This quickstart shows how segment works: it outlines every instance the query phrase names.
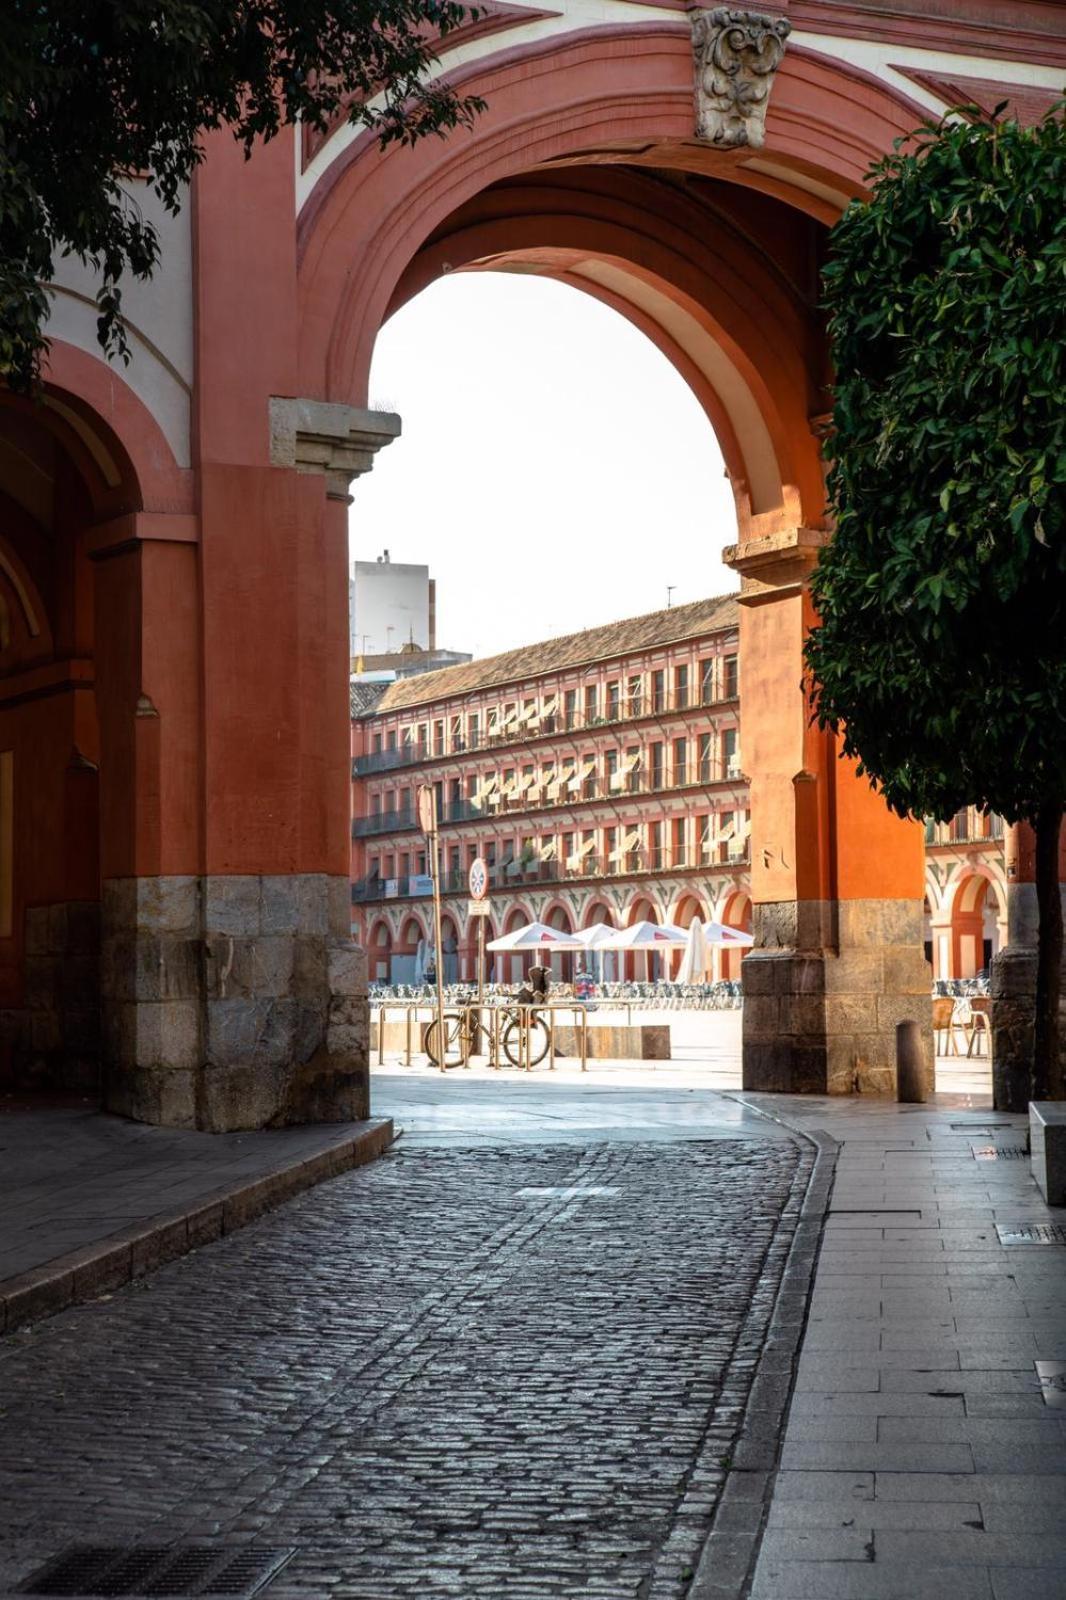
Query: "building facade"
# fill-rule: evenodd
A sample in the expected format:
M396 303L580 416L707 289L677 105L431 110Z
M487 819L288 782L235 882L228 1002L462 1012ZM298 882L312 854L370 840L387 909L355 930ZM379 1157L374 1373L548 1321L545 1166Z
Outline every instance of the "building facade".
M925 951L935 978L968 978L987 973L992 957L1008 943L1007 906L1008 902L1003 821L999 816L984 814L971 807L960 810L948 823L926 823Z
M750 926L748 789L740 758L737 600L729 596L666 610L388 686L368 711L365 684L353 725L353 932L367 950L371 980L402 982L413 977L419 943L432 940L432 917L425 842L417 821L418 786L434 786L441 823L444 964L448 978L474 978L478 921L468 916L467 873L476 856L487 861L491 888L486 941L536 918L566 931L602 921L622 928L642 919L688 924L695 916ZM648 966L643 954L606 958L605 976L643 977ZM493 965L499 981L517 980L522 960L506 957ZM720 952L719 977L737 976L738 951ZM569 975L570 957L555 956L557 975Z
M443 945L447 978L472 979L476 971L477 925L467 914L467 872L478 855L489 867L491 906L486 938L506 933L534 918L568 930L604 921L621 928L643 918L687 924L695 915L750 927L748 792L742 768L736 601L727 596L653 614L423 677L416 685L353 685L353 934L367 948L372 981L411 981L419 948L432 944L431 887L415 803L420 784L433 785L442 822ZM935 979L970 978L987 972L992 956L1008 941L1002 820L968 808L946 823L926 824L925 955ZM644 976L644 958L606 956L604 977ZM742 954L718 951L717 977L737 977ZM502 981L517 980L522 962L506 956L494 965ZM555 956L556 973L569 975L571 959Z

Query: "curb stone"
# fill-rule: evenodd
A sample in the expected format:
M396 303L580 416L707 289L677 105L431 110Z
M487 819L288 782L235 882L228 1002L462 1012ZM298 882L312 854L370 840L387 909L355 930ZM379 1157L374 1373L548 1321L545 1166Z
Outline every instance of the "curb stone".
M831 1195L839 1144L828 1132L800 1128L738 1096L730 1095L747 1109L788 1129L801 1142L815 1146L815 1157L798 1210L798 1215L773 1305L725 1480L688 1594L689 1600L738 1600L748 1592L760 1546L790 1404L825 1217ZM733 1358L745 1354L746 1325ZM780 1220L785 1224L794 1207L791 1200ZM771 1263L781 1232L766 1257Z
M396 1137L391 1118L370 1118L351 1137L313 1154L288 1162L269 1173L239 1184L223 1185L181 1208L160 1214L0 1283L0 1333L11 1332L73 1305L110 1292L203 1245L232 1232L308 1188L373 1161L385 1153Z

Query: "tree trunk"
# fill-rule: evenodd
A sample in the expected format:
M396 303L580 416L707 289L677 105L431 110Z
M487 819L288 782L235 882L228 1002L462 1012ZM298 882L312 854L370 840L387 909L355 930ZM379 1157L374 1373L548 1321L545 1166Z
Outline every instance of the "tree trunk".
M1034 1063L1032 1093L1034 1099L1063 1098L1063 1076L1059 1050L1059 1010L1063 945L1063 922L1059 875L1059 843L1063 814L1062 803L1046 802L1038 810L1035 821L1036 845L1036 889L1039 921L1034 1030Z

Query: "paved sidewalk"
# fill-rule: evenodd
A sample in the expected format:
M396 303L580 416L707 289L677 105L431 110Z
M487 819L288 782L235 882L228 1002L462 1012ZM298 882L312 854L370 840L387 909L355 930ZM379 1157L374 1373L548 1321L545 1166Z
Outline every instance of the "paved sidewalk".
M1066 1595L1066 1411L1046 1404L1035 1362L1066 1361L1066 1249L1059 1245L1004 1245L997 1229L1066 1224L1066 1211L1047 1209L1017 1148L1025 1144L1025 1119L969 1109L946 1095L928 1107L899 1107L881 1102L747 1095L745 1100L799 1127L824 1130L839 1141L837 1170L777 1475L756 1470L732 1475L718 1525L751 1526L769 1502L751 1600L1063 1600ZM717 1593L707 1573L701 1594Z
M392 1127L386 1120L219 1135L152 1127L98 1112L89 1102L29 1110L22 1102L0 1102L0 1333L111 1289L239 1226L312 1184L376 1157L391 1143Z

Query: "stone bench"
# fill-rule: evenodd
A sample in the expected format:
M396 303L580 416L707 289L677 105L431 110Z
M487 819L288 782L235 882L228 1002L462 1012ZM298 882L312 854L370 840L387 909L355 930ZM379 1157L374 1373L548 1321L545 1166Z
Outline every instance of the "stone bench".
M1031 1173L1049 1206L1066 1206L1066 1102L1029 1102Z

